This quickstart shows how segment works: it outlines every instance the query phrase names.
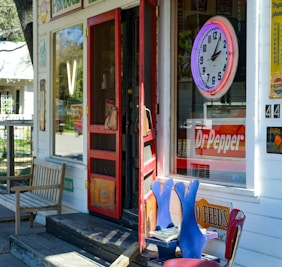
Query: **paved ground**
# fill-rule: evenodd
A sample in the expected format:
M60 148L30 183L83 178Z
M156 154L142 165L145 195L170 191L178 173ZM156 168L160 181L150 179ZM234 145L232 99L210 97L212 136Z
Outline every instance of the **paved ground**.
M28 266L24 264L15 257L9 254L9 236L15 233L14 213L0 205L0 267L24 267ZM26 220L21 222L21 232L23 233L27 233L31 232L32 233L43 232L46 230L45 227L40 224L36 223L35 223L33 228L29 228L29 221L26 221Z

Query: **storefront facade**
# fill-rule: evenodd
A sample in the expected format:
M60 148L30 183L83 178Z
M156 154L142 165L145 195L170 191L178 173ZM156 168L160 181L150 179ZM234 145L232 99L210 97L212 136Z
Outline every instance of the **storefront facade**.
M52 0L34 1L35 77L35 155L40 158L67 163L63 202L67 206L82 212L103 216L112 220L120 221L138 229L141 248L148 226L145 222L151 198L150 185L153 180L171 178L189 183L193 178L201 179L198 197L216 205L238 208L244 211L247 217L236 260L237 266L281 266L282 260L278 249L281 245L282 235L279 226L282 219L279 209L281 205L280 150L279 138L282 131L280 120L280 93L279 28L282 6L282 1L235 0L231 1L155 0L76 0L72 1ZM208 243L206 251L224 259L224 240L213 240ZM179 220L180 210L178 200L173 196L171 211L175 220ZM218 21L223 24L214 28Z

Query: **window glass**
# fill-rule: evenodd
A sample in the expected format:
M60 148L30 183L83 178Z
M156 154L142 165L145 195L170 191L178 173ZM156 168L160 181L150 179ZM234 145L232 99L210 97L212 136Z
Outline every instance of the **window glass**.
M67 157L76 160L82 160L83 152L83 25L77 25L59 31L54 34L54 95L54 155L58 156Z
M246 0L227 1L217 0L189 0L178 0L177 25L178 29L177 34L177 116L176 165L175 172L178 174L200 178L204 181L211 182L235 185L244 187L246 182L245 152L246 92ZM201 94L195 83L192 73L191 66L191 59L192 49L196 36L207 20L214 16L222 16L228 19L234 29L238 41L239 53L238 65L234 79L230 87L222 96L217 99L212 99ZM220 53L215 41L214 47L216 57Z

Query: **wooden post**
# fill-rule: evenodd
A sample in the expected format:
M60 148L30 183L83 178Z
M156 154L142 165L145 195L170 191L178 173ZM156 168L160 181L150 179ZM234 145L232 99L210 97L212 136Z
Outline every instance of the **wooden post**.
M7 125L7 176L13 176L14 174L14 126L9 125L8 127ZM7 181L7 192L10 193L10 181L11 180Z

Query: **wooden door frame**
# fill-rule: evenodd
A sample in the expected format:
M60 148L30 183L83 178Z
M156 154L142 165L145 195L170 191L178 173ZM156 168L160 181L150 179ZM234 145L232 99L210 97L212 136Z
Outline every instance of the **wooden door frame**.
M145 247L145 235L146 227L145 216L146 212L145 201L152 196L151 192L144 192L144 178L148 175L152 175L152 181L156 179L157 171L156 146L156 14L157 0L140 0L140 11L139 34L139 72L139 212L138 221L139 225L138 230L139 247L141 252ZM152 81L150 93L151 93L151 101L152 127L151 131L147 136L143 136L144 124L144 114L143 109L145 104L145 94L146 88L144 88L145 72L145 49L146 45L145 34L145 3L150 6L152 13L152 34L151 38L152 44L152 52L151 65L153 69L152 73ZM144 163L144 144L151 142L152 159L148 162Z

